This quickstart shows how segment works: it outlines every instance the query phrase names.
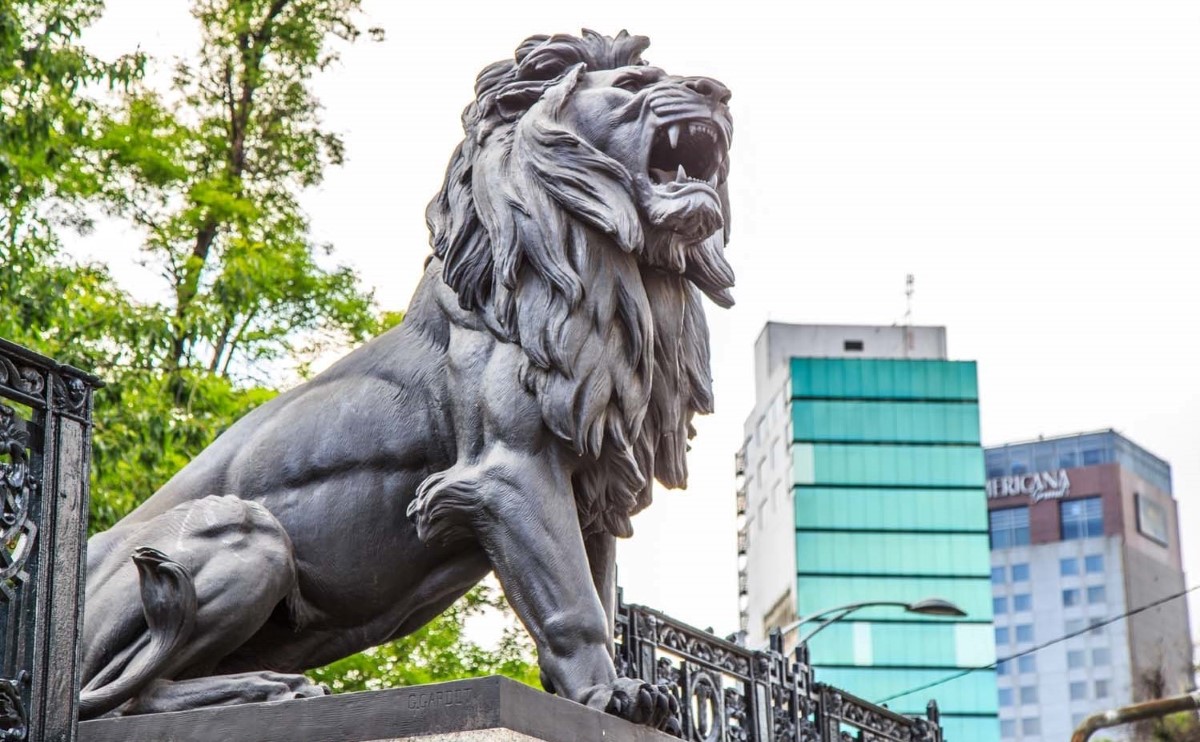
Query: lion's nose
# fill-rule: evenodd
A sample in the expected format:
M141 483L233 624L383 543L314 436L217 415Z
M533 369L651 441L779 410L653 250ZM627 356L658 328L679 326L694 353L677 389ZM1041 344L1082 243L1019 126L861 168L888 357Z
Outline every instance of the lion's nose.
M731 97L731 92L724 84L712 78L698 77L688 77L683 80L684 85L695 92L720 104L727 104Z

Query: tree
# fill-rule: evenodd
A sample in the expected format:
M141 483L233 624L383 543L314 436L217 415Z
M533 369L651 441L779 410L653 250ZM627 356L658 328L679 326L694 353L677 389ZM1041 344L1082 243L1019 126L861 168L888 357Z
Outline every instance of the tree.
M58 229L64 225L84 230L90 225L81 205L100 188L105 174L97 169L94 146L102 123L98 103L82 93L90 87L122 89L140 76L144 59L134 53L110 63L91 56L77 43L81 30L99 17L102 0L0 0L0 295L5 309L0 315L0 335L53 351L56 356L83 362L95 359L96 346L76 344L80 334L65 321L77 309L76 322L84 326L114 324L119 302L114 286L102 266L74 266L57 258ZM37 328L57 328L56 337L36 338ZM91 301L79 301L86 294Z
M289 368L303 375L319 349L362 339L403 321L402 312L379 313L351 270L331 263L331 247L312 243L298 197L302 189L319 183L326 167L341 163L342 142L319 126L319 105L309 87L312 75L337 58L330 42L357 38L358 0L198 0L193 10L202 27L202 46L196 61L179 65L169 91L155 91L139 82L140 58L105 65L78 47L78 33L100 13L100 0L22 0L0 12L0 52L15 62L0 71L0 186L5 194L0 218L0 335L101 375L109 384L96 395L91 531L109 527L145 499L234 421L277 393L261 381ZM482 587L416 634L317 671L316 676L336 689L356 689L501 672L530 682L536 678L527 637L511 625L494 653L464 639L463 622L485 611L508 609L503 597ZM167 281L167 302L146 304L120 288L102 265L77 264L62 255L58 235L61 228L87 229L89 203L142 229L144 254ZM85 94L107 88L119 94L110 108Z
M310 354L327 344L364 338L376 330L369 294L362 293L350 269L323 265L331 249L310 242L307 219L297 201L299 191L320 183L325 168L342 162L343 146L339 136L320 128L319 104L310 90L311 75L338 59L330 40L352 41L362 33L356 24L359 0L199 0L192 9L203 31L197 60L178 64L170 92L163 93L141 87L128 94L101 142L107 171L120 173L104 191L111 212L128 218L145 232L145 254L164 271L172 296L163 328L156 334L163 367L170 372L196 367L227 377L260 363Z

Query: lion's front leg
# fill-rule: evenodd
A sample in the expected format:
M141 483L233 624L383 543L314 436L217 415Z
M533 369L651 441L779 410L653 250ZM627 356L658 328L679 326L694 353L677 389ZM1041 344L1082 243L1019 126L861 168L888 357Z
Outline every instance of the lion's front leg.
M422 487L411 511L423 539L460 535L469 527L486 551L508 599L536 644L539 665L549 690L567 698L639 723L670 730L678 705L666 690L640 681L617 678L610 652L610 625L593 580L566 468L556 464L553 454L527 455L496 443L477 465L457 466L431 478Z

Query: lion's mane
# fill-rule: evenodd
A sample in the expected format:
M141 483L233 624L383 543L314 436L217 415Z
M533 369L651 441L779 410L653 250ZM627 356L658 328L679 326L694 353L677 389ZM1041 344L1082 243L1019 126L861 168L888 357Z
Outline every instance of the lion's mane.
M456 292L461 308L478 313L497 336L522 347L526 357L520 380L537 397L545 425L585 459L573 482L583 530L630 536L630 516L650 503L652 478L671 488L687 485L686 453L693 414L713 411L708 336L700 293L727 307L734 274L722 255L728 235L728 205L722 172L719 186L726 226L699 244L689 246L672 234L651 236L648 221L635 204L633 178L626 168L568 129L561 115L583 71L640 65L649 40L623 32L614 38L586 31L580 36L533 36L520 45L513 60L492 64L477 77L476 98L463 113L465 137L452 156L443 187L426 211L434 253L443 263L443 280Z

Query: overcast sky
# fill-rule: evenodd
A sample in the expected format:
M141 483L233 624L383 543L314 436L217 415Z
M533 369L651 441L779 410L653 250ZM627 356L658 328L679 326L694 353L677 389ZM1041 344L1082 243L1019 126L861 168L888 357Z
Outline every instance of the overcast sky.
M345 135L348 162L305 198L317 239L332 241L339 259L355 266L385 309L405 307L429 250L423 212L462 133L458 118L482 66L505 57L530 33L630 30L653 39L646 58L673 73L717 76L733 90L732 202L734 218L729 257L738 275L737 306L727 311L710 306L718 413L701 420L691 456L692 485L687 492L660 492L653 507L635 520L636 536L621 549L620 578L628 597L723 633L737 629L733 457L753 401L752 344L765 321L890 324L904 316L904 274L916 274L913 321L948 326L951 358L978 360L984 443L1113 427L1172 463L1191 585L1200 579L1200 506L1200 396L1197 392L1200 216L1200 1L951 0L682 3L604 2L415 3L379 0L366 3L368 24L386 28L386 42L356 44L317 84L329 127ZM95 52L113 55L136 46L165 60L196 45L186 0L109 0L109 14L87 37ZM106 260L131 288L148 285L136 263L137 236L108 225L80 245L83 252Z

